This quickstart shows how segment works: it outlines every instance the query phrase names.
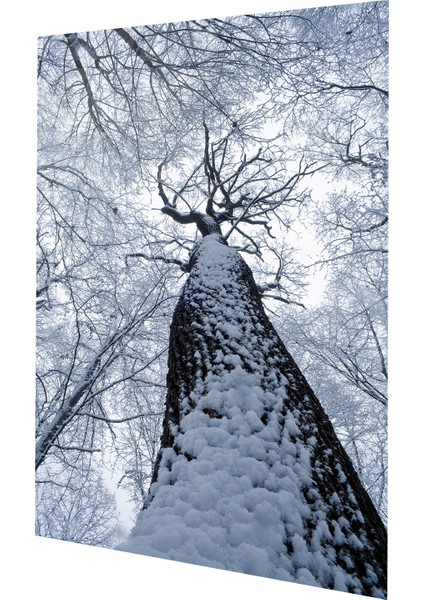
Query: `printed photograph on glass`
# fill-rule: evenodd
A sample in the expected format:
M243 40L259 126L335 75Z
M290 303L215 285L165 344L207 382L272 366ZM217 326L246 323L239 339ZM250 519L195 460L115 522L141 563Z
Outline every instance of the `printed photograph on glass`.
M38 41L38 122L36 348L36 535L201 566L377 598L387 597L387 450L388 2L379 1L41 36Z

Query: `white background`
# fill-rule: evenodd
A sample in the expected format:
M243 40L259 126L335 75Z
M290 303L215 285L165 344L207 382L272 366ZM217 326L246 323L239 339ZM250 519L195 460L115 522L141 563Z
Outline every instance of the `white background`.
M0 595L7 600L54 598L60 599L147 598L186 600L273 598L295 600L348 600L346 594L199 567L35 537L33 533L33 414L35 246L36 76L36 48L38 35L138 25L168 21L320 6L324 2L304 0L215 0L211 3L165 0L149 3L124 0L88 0L19 2L10 7L7 1L1 6L0 55L0 142L2 183L0 201L1 215L1 342L0 433L1 445L1 515L3 524ZM390 163L390 402L389 591L389 600L417 600L422 597L423 539L421 482L423 477L423 387L421 383L424 353L422 348L423 210L424 196L421 184L423 170L423 94L422 7L411 0L391 0ZM333 0L327 4L346 4L343 0Z

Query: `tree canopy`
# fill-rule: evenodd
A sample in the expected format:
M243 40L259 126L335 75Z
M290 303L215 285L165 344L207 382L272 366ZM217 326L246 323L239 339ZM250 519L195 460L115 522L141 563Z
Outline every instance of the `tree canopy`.
M58 520L52 500L62 490L71 503L82 502L86 510L97 505L110 516L114 500L99 482L103 477L126 489L138 509L145 496L158 449L163 411L169 322L196 237L214 228L247 257L268 307L287 342L330 415L381 515L386 516L386 420L387 188L387 2L378 2L130 27L40 37L38 59L37 354L37 459L38 515L41 535L66 536L52 527ZM309 274L318 267L327 275L327 295L319 306L310 308L304 296ZM78 541L110 545L117 536L113 520L104 516L100 527ZM305 265L300 226L310 228L321 252Z

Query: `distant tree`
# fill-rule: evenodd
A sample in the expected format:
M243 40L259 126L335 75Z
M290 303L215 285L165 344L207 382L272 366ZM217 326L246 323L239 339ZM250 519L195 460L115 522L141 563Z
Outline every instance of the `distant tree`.
M37 490L36 534L42 536L80 543L108 547L112 547L119 541L118 516L116 508L114 495L106 489L101 477L95 475L95 471L91 469L84 469L81 475L81 470L71 478L67 477L61 482L60 471L56 473L55 480L39 479Z

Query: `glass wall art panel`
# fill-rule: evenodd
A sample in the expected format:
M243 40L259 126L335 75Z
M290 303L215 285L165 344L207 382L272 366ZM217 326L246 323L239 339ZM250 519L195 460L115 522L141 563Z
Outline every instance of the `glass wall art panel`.
M387 458L388 2L384 1L305 7L296 2L284 9L227 12L203 6L203 15L147 22L141 9L132 23L117 20L115 27L52 33L38 36L37 88L36 385L36 536L99 548L139 572L140 594L151 569L185 573L180 597L190 597L190 580L224 576L236 586L268 586L269 595L315 594L319 588L338 598L341 592L382 599L387 597Z

